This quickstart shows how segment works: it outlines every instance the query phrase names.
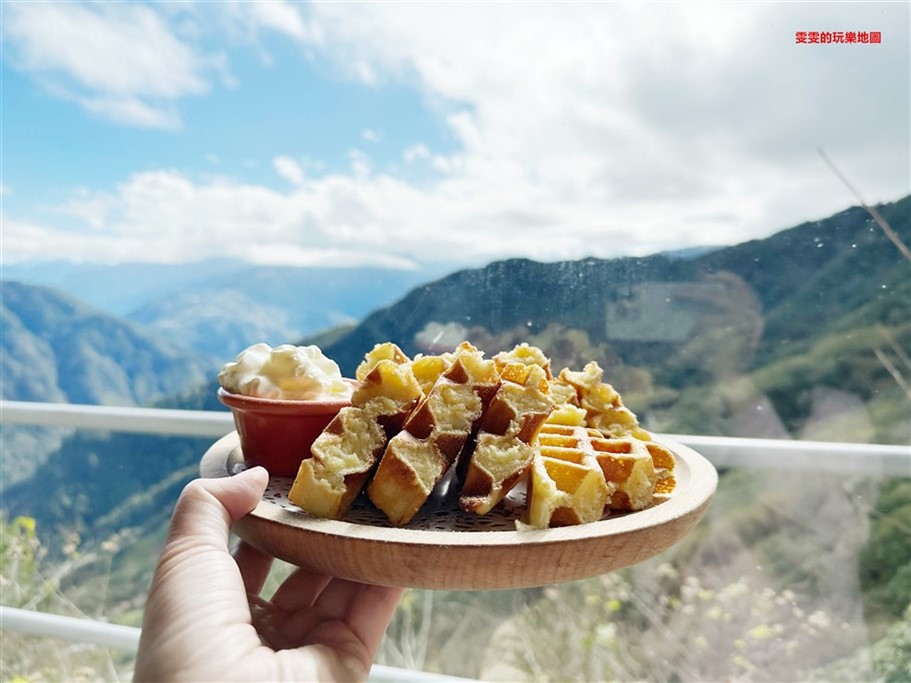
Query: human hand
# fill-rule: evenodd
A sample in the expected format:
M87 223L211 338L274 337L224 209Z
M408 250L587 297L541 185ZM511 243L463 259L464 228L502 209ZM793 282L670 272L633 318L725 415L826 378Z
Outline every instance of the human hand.
M364 681L403 590L354 583L297 569L284 581L269 601L259 597L273 558L242 542L232 556L228 551L229 525L254 508L264 492L269 477L263 468L255 468L226 479L197 479L186 486L178 501L147 599L134 675L136 681L227 680Z

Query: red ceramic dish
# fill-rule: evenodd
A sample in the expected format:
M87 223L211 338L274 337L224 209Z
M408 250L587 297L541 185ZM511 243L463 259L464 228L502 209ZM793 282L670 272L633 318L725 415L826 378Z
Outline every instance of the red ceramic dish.
M231 408L247 465L251 466L262 465L274 476L294 477L302 460L310 456L310 447L316 438L343 407L350 405L350 399L318 400L283 400L252 397L231 393L219 387L218 398L223 404Z

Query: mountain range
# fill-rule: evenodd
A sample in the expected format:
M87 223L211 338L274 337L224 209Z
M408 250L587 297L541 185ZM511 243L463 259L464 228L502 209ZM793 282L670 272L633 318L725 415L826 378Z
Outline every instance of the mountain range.
M14 400L125 406L150 404L206 381L212 370L212 362L202 354L169 342L150 330L87 305L61 291L46 287L7 281L0 283L0 398ZM4 425L0 438L3 457L0 463L0 481L4 488L29 476L61 442L67 431L39 427Z
M287 343L333 326L354 323L374 309L394 302L411 288L442 274L440 266L413 269L264 267L225 259L182 264L151 264L135 263L110 265L46 262L5 265L2 279L61 290L102 312L140 324L159 338L208 357L214 366L254 342Z

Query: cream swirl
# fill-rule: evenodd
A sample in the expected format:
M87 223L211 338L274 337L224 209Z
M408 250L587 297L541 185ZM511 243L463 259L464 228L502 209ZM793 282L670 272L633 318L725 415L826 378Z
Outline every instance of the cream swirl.
M272 347L264 343L257 343L239 353L235 361L225 364L218 376L219 384L228 392L254 397L289 400L308 400L349 399L352 393L352 386L342 376L338 364L325 356L317 346L296 346L288 344Z

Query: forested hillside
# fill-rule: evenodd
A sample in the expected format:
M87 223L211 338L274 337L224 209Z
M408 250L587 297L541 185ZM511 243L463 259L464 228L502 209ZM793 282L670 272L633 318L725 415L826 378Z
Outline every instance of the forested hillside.
M86 305L62 292L49 288L4 280L0 302L0 398L15 400L128 406L145 405L206 381L215 367L214 363L189 348L164 341L149 330ZM0 444L4 455L0 475L5 488L29 475L60 442L62 431L9 425L3 428Z

